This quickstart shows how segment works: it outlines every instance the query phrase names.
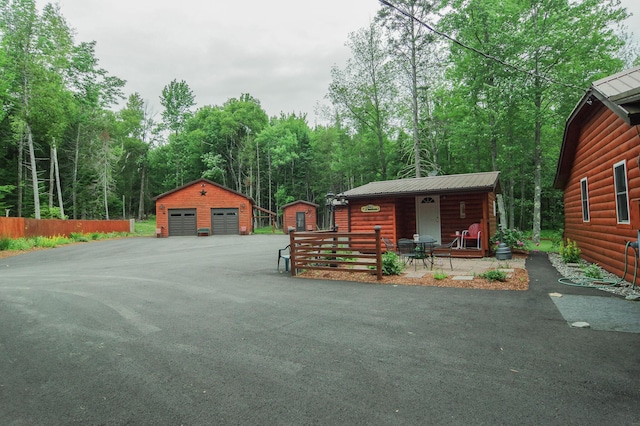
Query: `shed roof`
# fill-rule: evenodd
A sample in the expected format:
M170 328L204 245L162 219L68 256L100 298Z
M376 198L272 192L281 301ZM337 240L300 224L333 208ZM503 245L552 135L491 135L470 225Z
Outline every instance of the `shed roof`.
M628 126L640 125L640 65L593 82L590 88L578 103L567 120L554 183L554 187L558 189L564 189L570 175L582 125L589 119L596 110L604 105L622 119Z
M304 204L317 208L319 207L319 205L312 202L302 200L298 200L284 205L280 207L280 209L284 209L291 206L298 204Z
M419 178L412 178L372 182L356 188L346 191L341 195L348 199L355 198L364 198L405 195L456 193L465 192L500 192L499 176L500 172L483 172L477 173L435 176Z

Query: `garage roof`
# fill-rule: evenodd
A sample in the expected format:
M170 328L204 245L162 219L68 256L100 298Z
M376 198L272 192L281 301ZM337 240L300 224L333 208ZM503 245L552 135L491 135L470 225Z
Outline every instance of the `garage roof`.
M186 188L199 183L204 183L215 186L248 199L253 206L255 202L251 197L245 196L247 195L241 193L214 182L207 179L201 178L188 183L159 195L153 198L154 202L161 198L168 195Z
M341 195L348 199L355 198L363 198L404 195L432 194L455 193L482 192L500 192L499 176L500 172L483 172L477 173L435 176L419 178L413 178L372 182L345 192Z

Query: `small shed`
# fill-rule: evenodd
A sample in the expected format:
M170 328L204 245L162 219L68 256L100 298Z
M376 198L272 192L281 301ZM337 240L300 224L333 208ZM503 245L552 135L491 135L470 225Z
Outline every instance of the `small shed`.
M633 250L627 250L626 241L637 241L640 224L640 67L636 67L593 82L567 120L555 179L554 187L564 192L565 225L565 237L577 243L585 260L599 265L618 276L622 276L626 263L630 272L626 279L631 280L634 265Z
M382 237L395 241L404 238L413 238L414 234L431 235L443 245L458 239L458 235L475 223L480 224L481 242L479 249L467 250L461 247L453 253L457 256L482 257L490 254L489 239L497 232L496 203L496 195L500 192L499 171L478 173L435 176L374 182L355 188L338 195L335 207L335 224L342 230L347 229L351 232L370 232L377 224L382 227Z
M230 235L247 234L252 232L253 212L254 200L238 192L206 179L198 179L155 197L157 235L163 237L173 236L220 235Z
M320 205L307 201L299 200L282 206L281 208L283 213L283 228L286 234L291 226L296 231L313 231L317 229L317 209Z

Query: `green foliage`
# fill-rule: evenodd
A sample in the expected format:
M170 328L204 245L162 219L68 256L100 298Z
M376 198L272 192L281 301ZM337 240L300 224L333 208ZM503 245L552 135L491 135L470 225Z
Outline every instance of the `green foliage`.
M404 263L396 253L390 252L385 252L382 256L382 271L383 275L388 276L395 275L399 275L403 272L404 268Z
M504 229L502 232L502 238L500 232L497 232L490 240L490 244L495 245L500 244L501 242L506 244L512 249L517 249L522 250L526 249L526 237L523 231L516 229Z
M489 281L498 281L502 282L506 281L507 277L507 273L503 271L498 269L493 269L488 271L487 271L478 275L480 277Z
M75 232L72 232L70 235L71 240L75 242L88 242L89 240L84 234Z
M577 242L571 241L568 237L566 243L567 244L561 243L559 250L559 253L562 259L566 263L576 263L580 262L581 258L581 251L578 246Z
M582 267L583 272L586 277L597 279L601 279L603 278L603 274L601 268L596 264L590 264Z
M44 207L41 207L41 219L68 219L68 216L62 217L61 211L59 207L52 207L50 208L46 206L42 206Z
M433 274L433 278L437 280L442 280L448 278L448 276L445 272L441 271L437 271Z
M8 250L21 251L26 251L30 250L35 247L35 240L31 238L28 239L24 238L19 238L11 241L11 243L8 249Z
M12 242L13 241L9 238L7 237L4 237L0 238L0 251L7 250L9 250L11 246Z

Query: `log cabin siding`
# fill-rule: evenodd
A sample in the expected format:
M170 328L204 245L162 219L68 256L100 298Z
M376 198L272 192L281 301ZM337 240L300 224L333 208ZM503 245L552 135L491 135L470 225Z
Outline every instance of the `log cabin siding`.
M564 192L565 216L565 237L577 242L584 259L592 263L596 263L617 276L622 276L625 263L625 247L626 241L636 240L639 223L637 200L640 199L640 172L638 168L637 159L640 152L640 137L635 129L628 125L612 111L602 105L583 125L579 135L572 167ZM613 165L621 161L625 161L631 224L618 223L616 209L616 198L613 173ZM587 177L589 202L590 222L583 222L580 180ZM634 263L634 257L630 254L626 259L632 270ZM626 279L631 280L632 275L628 275Z
M395 240L396 220L396 205L394 199L378 199L374 200L355 200L349 203L350 217L350 232L361 233L372 232L375 226L381 226L381 237ZM378 212L363 212L362 208L370 205L381 207Z

